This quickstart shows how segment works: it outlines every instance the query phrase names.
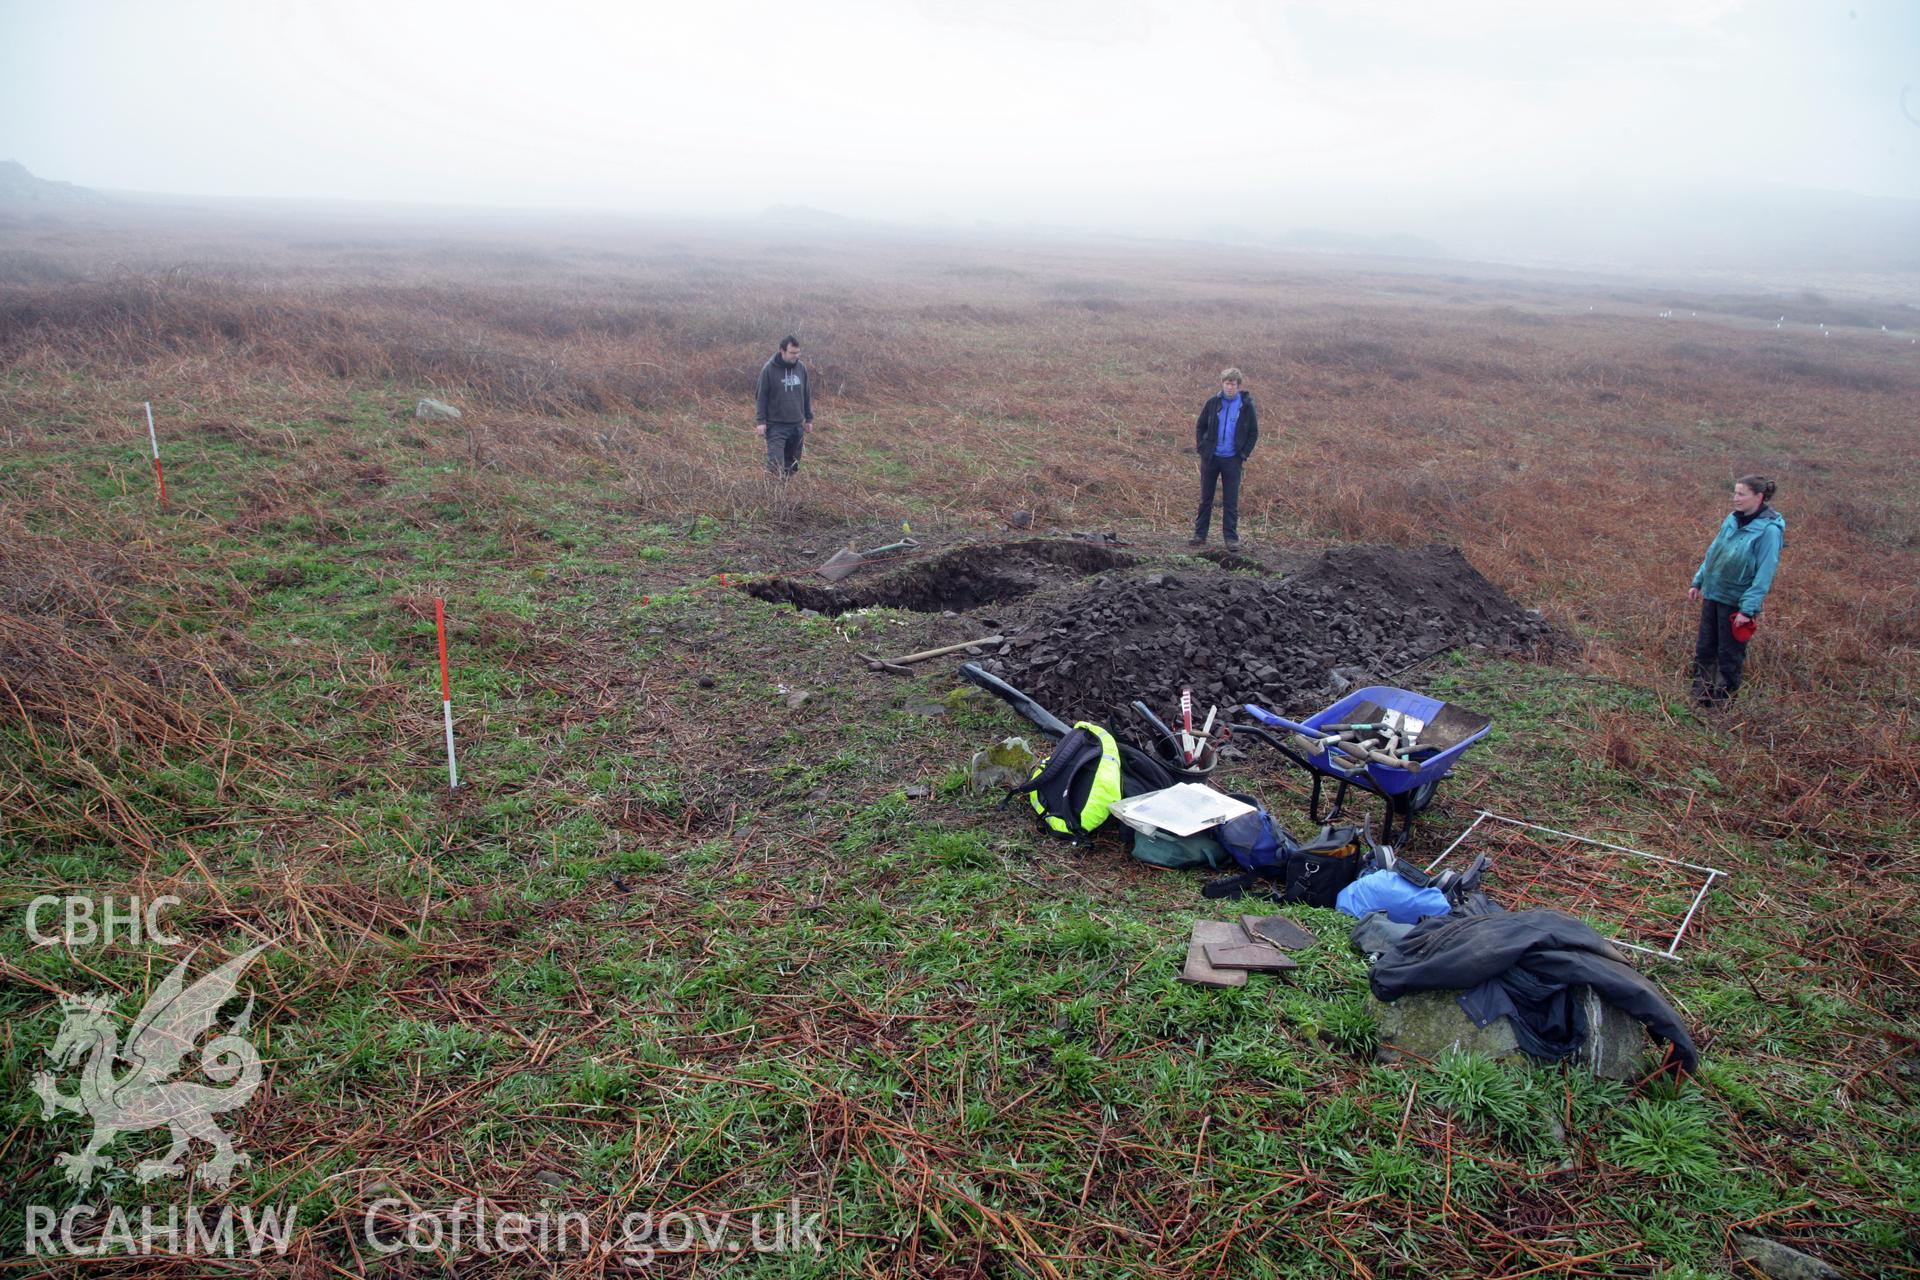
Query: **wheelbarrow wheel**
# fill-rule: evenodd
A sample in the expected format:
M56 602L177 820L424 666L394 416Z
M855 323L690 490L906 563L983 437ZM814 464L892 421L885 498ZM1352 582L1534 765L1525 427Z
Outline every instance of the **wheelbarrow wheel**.
M1436 779L1421 784L1410 791L1406 798L1406 811L1410 814L1420 813L1431 805L1440 781Z

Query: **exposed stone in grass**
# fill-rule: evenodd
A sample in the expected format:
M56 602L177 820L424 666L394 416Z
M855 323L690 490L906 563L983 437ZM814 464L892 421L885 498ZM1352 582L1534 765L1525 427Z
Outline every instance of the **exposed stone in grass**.
M1779 1242L1743 1232L1734 1232L1732 1238L1735 1256L1775 1280L1843 1280L1843 1273L1822 1261Z
M1526 1057L1504 1016L1481 1028L1459 1007L1459 991L1409 992L1389 1004L1370 996L1367 1003L1379 1029L1378 1060L1391 1065L1409 1057L1417 1061L1435 1061L1449 1052L1480 1053L1496 1058ZM1650 1042L1644 1027L1636 1019L1601 1000L1590 988L1576 987L1573 998L1583 1003L1588 1033L1584 1045L1569 1061L1605 1078L1630 1081L1642 1073Z
M941 700L948 709L956 711L992 706L994 698L984 690L974 685L968 684L958 686L946 694Z
M1008 737L995 745L975 753L970 763L969 788L976 793L1006 790L1024 783L1032 773L1037 757L1027 740L1022 737Z

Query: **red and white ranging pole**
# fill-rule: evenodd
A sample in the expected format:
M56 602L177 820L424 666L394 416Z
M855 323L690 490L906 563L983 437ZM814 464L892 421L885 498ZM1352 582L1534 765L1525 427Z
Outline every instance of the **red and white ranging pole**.
M166 499L164 477L150 402L143 402L149 434L153 465L158 486L158 502L164 506Z
M454 742L443 598L435 597L435 607L440 669L443 697L443 714L450 790L458 788L458 778Z

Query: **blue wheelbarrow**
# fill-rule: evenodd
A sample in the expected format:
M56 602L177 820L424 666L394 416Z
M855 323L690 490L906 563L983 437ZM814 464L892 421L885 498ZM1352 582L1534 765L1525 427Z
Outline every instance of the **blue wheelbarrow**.
M1240 710L1255 723L1232 723L1229 732L1265 742L1313 777L1309 816L1316 825L1338 820L1351 787L1382 797L1387 807L1380 843L1395 844L1396 822L1400 840L1406 839L1416 815L1431 804L1435 791L1463 752L1491 728L1490 718L1409 690L1371 685L1354 691L1324 710L1298 723L1249 703ZM1364 747L1352 741L1372 730L1385 737L1394 750ZM1322 816L1323 785L1329 778L1338 782L1330 809Z

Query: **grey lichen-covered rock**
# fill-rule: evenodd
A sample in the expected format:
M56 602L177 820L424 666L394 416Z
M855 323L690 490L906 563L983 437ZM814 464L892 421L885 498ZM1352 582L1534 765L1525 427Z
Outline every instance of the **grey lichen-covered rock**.
M1734 1232L1732 1236L1735 1256L1775 1280L1844 1280L1844 1274L1825 1262L1778 1242L1743 1232Z
M444 421L457 420L462 416L460 410L450 404L430 398L424 398L418 402L415 412L416 419L428 421Z
M1431 991L1406 994L1390 1004L1368 997L1379 1032L1378 1059L1391 1064L1406 1056L1432 1061L1452 1050L1501 1058L1522 1054L1507 1018L1498 1018L1482 1029L1457 1004L1458 991ZM1603 1077L1622 1081L1639 1078L1651 1044L1642 1024L1599 998L1590 988L1576 988L1575 997L1583 1002L1588 1030L1587 1042L1572 1061Z
M1031 775L1037 758L1029 743L1023 737L1008 737L996 745L978 752L972 758L969 773L969 788L975 793L1007 790L1025 783Z

